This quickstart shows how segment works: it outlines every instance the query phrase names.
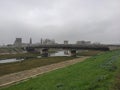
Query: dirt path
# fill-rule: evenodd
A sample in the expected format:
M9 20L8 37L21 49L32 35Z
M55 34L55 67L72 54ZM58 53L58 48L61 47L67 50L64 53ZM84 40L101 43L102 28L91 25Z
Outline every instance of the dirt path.
M40 67L29 70L22 71L17 73L14 73L0 77L0 86L3 86L8 85L13 83L18 82L22 80L28 79L29 78L34 77L41 74L52 71L53 70L54 70L68 66L74 64L78 62L81 62L86 59L90 57L82 57L80 58L79 58L71 60L58 63L53 64Z

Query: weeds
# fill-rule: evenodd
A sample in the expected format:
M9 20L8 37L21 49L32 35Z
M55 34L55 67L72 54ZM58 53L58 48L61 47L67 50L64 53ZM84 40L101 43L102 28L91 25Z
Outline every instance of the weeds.
M116 80L113 88L115 89L113 90L120 90L120 78L119 74L120 76L120 72L116 78Z
M102 82L104 82L104 80L108 79L108 75L102 75L100 76L99 76L94 80L90 83L88 90L97 90L95 89L100 87L99 83Z
M112 56L111 58L107 60L101 65L100 64L101 68L102 68L106 70L111 72L112 71L113 72L117 70L117 66L116 63L118 59L118 56Z

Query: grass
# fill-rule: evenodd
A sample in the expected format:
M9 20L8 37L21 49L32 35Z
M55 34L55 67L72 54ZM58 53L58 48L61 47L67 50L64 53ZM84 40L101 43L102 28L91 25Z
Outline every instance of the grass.
M19 53L24 51L23 48L18 48L6 47L2 47L4 48L0 47L0 54L3 53Z
M94 56L90 58L83 62L72 65L65 68L56 70L39 76L35 78L32 78L27 81L22 82L12 86L0 89L1 90L120 90L120 89L115 89L114 86L120 84L116 82L117 76L119 76L120 66L120 51L112 51L110 52L102 53L102 54Z
M111 90L120 90L120 61L119 63L118 61L117 66L119 66L115 75L115 78L113 86ZM119 54L119 56L120 56L120 55Z
M118 73L114 84L114 88L112 89L116 90L120 90L120 70L119 73Z
M78 56L93 56L98 54L103 53L103 51L95 50L89 50L87 51L82 51L77 53Z
M39 55L41 54L28 53L18 53L16 54L12 54L0 55L0 59L4 59L17 58L25 58L34 57L34 58L38 56Z
M12 73L21 71L31 69L33 68L42 66L47 65L54 63L60 62L68 60L74 59L74 57L50 57L46 58L34 59L28 59L21 62L8 63L4 64L0 64L0 76L1 76Z

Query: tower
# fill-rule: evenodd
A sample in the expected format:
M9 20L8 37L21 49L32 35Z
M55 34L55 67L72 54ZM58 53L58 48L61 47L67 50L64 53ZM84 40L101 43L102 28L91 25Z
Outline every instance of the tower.
M41 44L43 44L43 39L41 37Z
M16 38L15 42L14 43L15 46L18 47L22 46L22 38Z
M65 39L64 44L67 45L68 43L67 39L66 41Z
M30 38L30 43L29 43L31 46L32 42L32 38Z

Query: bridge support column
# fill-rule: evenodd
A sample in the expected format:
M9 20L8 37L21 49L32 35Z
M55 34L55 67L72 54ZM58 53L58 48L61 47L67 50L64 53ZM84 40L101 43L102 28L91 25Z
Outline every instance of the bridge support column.
M43 49L42 50L42 57L48 57L49 55L48 50L49 49L45 48Z
M69 55L69 50L64 50L64 54L66 55Z
M72 50L71 51L71 55L72 57L76 57L76 50L74 49Z
M34 53L35 53L35 48L29 47L26 48L27 52Z

